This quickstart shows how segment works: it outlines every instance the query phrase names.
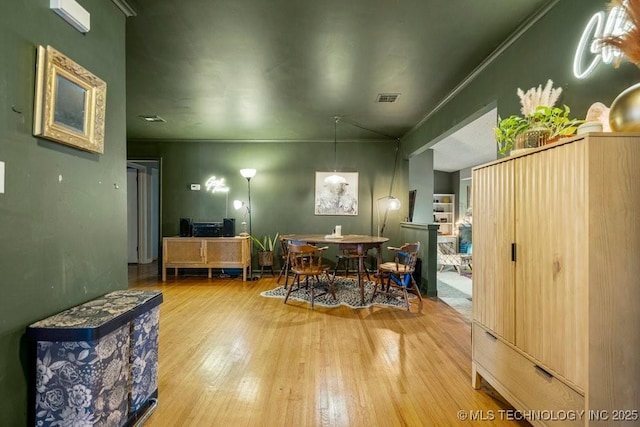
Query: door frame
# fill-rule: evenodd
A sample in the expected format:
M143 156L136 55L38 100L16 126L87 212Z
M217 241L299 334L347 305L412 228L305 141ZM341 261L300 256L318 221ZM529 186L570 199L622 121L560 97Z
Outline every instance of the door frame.
M138 264L147 264L154 261L153 250L153 245L157 247L158 259L161 257L161 220L162 216L161 191L161 159L157 158L148 158L144 159L127 159L127 168L133 168L137 170L137 189L138 193L137 202L138 233L137 237L138 241ZM151 171L155 168L158 170L157 209L154 209L152 199L154 192L150 190L153 183L151 177ZM153 242L153 230L152 228L155 221L157 225L157 234L158 242Z

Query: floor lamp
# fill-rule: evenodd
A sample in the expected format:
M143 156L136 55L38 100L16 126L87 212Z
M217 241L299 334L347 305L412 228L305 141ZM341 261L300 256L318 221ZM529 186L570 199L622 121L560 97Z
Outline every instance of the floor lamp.
M247 224L247 216L249 212L249 209L247 205L243 202L239 200L234 200L233 204L235 209L239 211L242 207L243 212L243 216L241 226L242 224L242 232L238 234L240 235L238 236L249 236L249 235L246 228Z
M251 190L250 181L256 174L256 169L241 169L240 172L243 177L247 179L248 187L248 205L249 227L249 235L252 236L252 224L251 201Z
M378 237L383 236L387 218L388 212L390 210L399 210L401 206L400 200L395 197L391 196L385 196L377 199L378 225ZM384 218L381 225L380 216L381 205L384 200L385 213L384 211Z
M240 172L243 177L247 179L248 189L248 203L247 210L249 218L249 238L252 239L252 224L251 201L251 190L250 181L256 174L256 169L241 169ZM252 272L250 279L248 280L257 280L259 277L255 277ZM250 246L253 248L253 245Z

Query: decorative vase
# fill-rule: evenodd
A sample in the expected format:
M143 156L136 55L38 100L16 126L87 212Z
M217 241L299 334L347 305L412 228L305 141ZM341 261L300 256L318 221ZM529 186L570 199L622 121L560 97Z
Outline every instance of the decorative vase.
M515 144L515 149L525 149L536 148L544 145L547 141L551 134L551 130L545 126L539 125L535 125L530 128L524 131L516 137Z
M635 132L640 131L640 82L626 89L616 97L611 105L609 113L609 121L611 129L618 132Z

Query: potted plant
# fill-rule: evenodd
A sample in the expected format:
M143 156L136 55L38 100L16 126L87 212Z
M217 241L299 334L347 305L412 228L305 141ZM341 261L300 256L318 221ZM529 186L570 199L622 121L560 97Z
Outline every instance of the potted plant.
M549 79L545 87L540 86L532 88L525 92L518 88L517 94L520 99L522 116L512 115L504 119L499 119L495 132L495 136L498 147L498 154L507 156L513 148L533 148L544 144L551 140L574 134L582 120L573 119L569 118L570 110L568 106L558 107L554 106L562 91L562 88L553 88L553 82Z
M529 122L522 117L516 115L512 115L504 119L498 118L498 126L494 129L495 133L495 138L498 145L498 153L503 156L508 154L514 148L516 137L529 127Z
M569 118L570 108L565 104L562 108L558 107L553 107L541 106L537 107L531 118L531 121L545 127L550 130L549 140L553 140L561 137L570 136L576 132L578 125L584 122L584 120L572 119Z
M275 247L278 241L279 233L276 233L273 237L266 235L261 239L251 234L251 238L258 248L258 258L259 266L264 267L273 267L273 255Z

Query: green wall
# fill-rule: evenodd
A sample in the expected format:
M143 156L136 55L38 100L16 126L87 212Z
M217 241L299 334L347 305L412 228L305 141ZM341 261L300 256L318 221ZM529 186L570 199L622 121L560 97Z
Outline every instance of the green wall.
M0 198L0 426L23 426L27 419L27 376L30 369L23 335L27 326L35 321L113 290L127 288L126 211L125 51L125 16L108 0L78 1L91 13L91 31L83 36L49 9L49 0L5 1L0 3L0 156L6 167L5 192ZM32 136L35 53L37 45L51 45L107 82L107 99L105 151L102 155L91 154Z
M242 216L231 206L234 199L247 200L248 190L247 181L238 173L241 168L249 167L257 169L257 174L251 181L252 233L258 236L278 233L320 233L329 234L335 225L342 225L343 234L375 234L377 227L377 211L372 201L388 194L394 172L394 162L397 143L393 141L367 142L338 142L334 157L334 142L233 142L181 141L129 141L128 154L130 159L161 158L162 224L162 236L178 235L179 218L188 217L197 220L221 221L227 213L225 195L206 192L204 184L210 176L224 177L230 189L228 196L228 216L236 219L236 233L241 231ZM357 216L314 216L315 171L334 171L359 172L359 211ZM399 223L407 214L407 186L404 174L404 162L399 157L393 193L404 202L402 209L389 214L385 235L395 241L399 235ZM190 191L191 183L201 183L202 191Z
M580 80L573 76L572 66L575 51L585 26L594 13L606 9L606 0L560 0L550 11L485 69L467 86L441 109L402 139L402 151L412 153L428 144L478 111L497 101L499 115L503 117L513 114L519 114L520 106L516 91L519 87L525 91L532 87L545 84L548 78L554 81L554 87L561 86L564 91L558 103L570 105L572 116L583 118L589 106L598 101L609 105L622 90L638 81L640 74L637 67L626 62L618 69L602 63L588 79Z

